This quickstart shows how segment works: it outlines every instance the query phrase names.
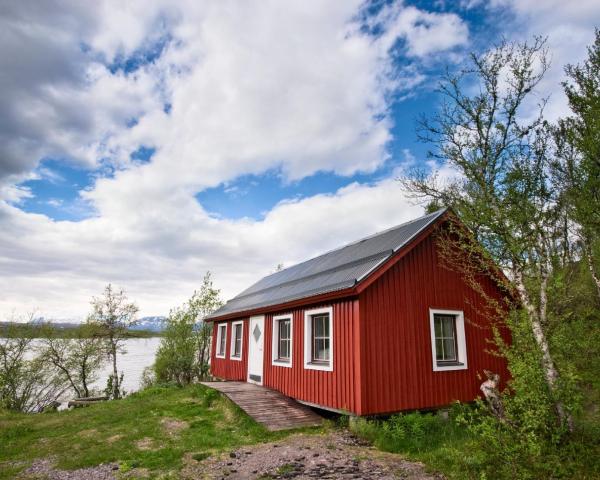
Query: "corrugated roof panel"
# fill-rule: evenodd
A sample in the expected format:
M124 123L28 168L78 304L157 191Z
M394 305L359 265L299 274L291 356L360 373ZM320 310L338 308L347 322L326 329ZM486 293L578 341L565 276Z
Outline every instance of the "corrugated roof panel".
M226 303L223 307L212 314L210 318L283 303L351 287L364 278L380 264L409 242L412 238L444 213L444 209L368 237L265 277Z

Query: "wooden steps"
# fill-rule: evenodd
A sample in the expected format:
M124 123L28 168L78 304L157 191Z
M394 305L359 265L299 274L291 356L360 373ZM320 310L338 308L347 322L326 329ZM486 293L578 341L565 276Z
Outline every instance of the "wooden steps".
M277 391L260 386L244 382L232 381L222 382L201 382L201 384L219 391L224 394L256 421L265 426L268 430L273 431L321 425L323 421L321 417L308 407L299 403Z

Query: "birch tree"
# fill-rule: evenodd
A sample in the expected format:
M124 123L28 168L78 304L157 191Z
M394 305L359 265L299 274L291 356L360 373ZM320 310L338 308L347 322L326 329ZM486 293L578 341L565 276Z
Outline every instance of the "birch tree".
M90 385L97 380L97 373L104 363L106 357L103 346L103 339L98 336L99 332L93 325L87 323L77 328L74 332L67 335L48 324L45 328L44 337L41 341L41 354L43 358L54 366L71 387L77 398L90 397Z
M472 252L467 255L455 255L452 262L455 268L469 269L472 259L490 256L514 282L519 303L527 313L531 328L541 354L545 379L551 391L556 391L559 375L552 357L544 329L547 320L548 284L556 240L558 234L556 200L550 186L550 132L543 118L544 98L535 98L535 90L549 66L545 40L536 37L531 44L501 43L482 55L472 54L466 67L456 74L447 73L440 84L441 108L433 117L420 119L418 127L419 138L431 146L430 158L450 168L456 175L450 179L441 179L438 173L415 168L400 180L405 188L416 198L453 208L468 229L468 234L458 229L448 238L456 244L445 247L448 252L464 251L466 245ZM572 427L571 417L560 400L555 400L556 411L562 422ZM475 276L482 273L482 269L471 273ZM470 234L478 242L470 242Z
M94 297L92 301L92 312L87 321L97 327L104 340L105 351L112 365L112 372L109 378L110 394L115 400L122 397L122 383L123 373L118 371L117 358L118 353L126 353L124 343L128 329L137 324L136 316L139 309L134 303L130 303L123 289L115 290L109 283L105 288L103 295L99 297Z
M63 376L37 351L36 339L39 329L39 324L33 322L33 315L31 315L28 324L28 328L24 330L14 326L3 332L0 338L0 408L4 408L29 413L39 412L53 405L69 387Z
M569 207L569 214L573 220L575 233L581 241L582 258L586 262L600 300L600 267L598 260L600 248L600 32L597 28L594 44L588 48L588 58L580 65L568 65L565 69L568 79L563 84L569 103L572 115L561 121L557 132L557 138L560 149L560 156L557 162L558 171L564 183Z
M200 367L200 377L203 378L208 375L208 371L210 352L210 345L212 334L212 323L208 323L204 321L205 317L222 306L223 302L220 297L220 289L215 288L213 284L211 272L209 270L205 275L199 291L195 291L188 303L188 307L195 324L195 335L197 346L198 363Z

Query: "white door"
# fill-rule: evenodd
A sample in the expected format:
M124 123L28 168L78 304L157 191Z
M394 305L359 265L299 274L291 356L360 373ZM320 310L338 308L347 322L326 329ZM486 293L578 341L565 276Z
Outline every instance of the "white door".
M250 317L249 324L249 340L248 363L248 382L262 385L263 381L263 363L264 355L263 351L264 343L264 316L256 316Z

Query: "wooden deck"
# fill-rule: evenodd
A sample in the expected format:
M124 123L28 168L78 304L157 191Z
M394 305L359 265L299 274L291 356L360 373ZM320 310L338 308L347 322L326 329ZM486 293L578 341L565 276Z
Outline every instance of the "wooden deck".
M273 431L321 425L324 419L306 406L301 404L277 391L260 386L244 382L232 381L224 381L222 382L200 382L206 386L218 390L224 394L256 421L265 426L268 430Z

